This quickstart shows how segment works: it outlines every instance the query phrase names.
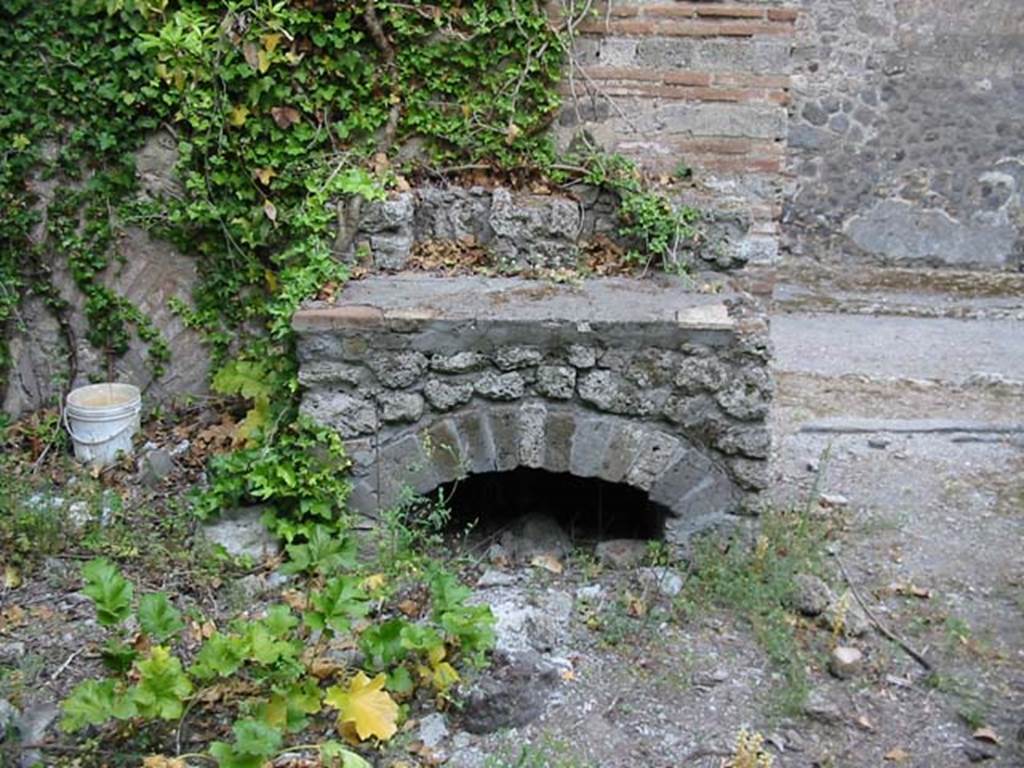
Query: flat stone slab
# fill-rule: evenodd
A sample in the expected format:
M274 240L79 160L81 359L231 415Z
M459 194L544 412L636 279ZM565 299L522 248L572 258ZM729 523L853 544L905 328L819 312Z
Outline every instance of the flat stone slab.
M375 276L347 283L339 304L309 303L296 313L292 326L299 332L325 330L344 326L383 324L389 321L442 319L449 320L499 319L506 322L583 322L601 325L612 323L647 324L668 324L697 329L730 330L736 325L726 303L737 296L730 292L706 294L691 290L692 280L664 275L649 279L607 278L568 283L557 283L517 278L463 276L439 277L415 272L385 276Z

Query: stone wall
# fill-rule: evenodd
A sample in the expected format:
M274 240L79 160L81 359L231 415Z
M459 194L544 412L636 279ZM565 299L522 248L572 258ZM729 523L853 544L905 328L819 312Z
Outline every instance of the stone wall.
M1024 6L1017 0L802 0L793 59L792 96L788 142L793 180L784 222L786 244L793 262L819 261L852 265L938 266L1007 269L1024 268Z
M677 516L669 527L679 537L722 520L765 486L769 438L766 422L772 392L765 322L742 297L727 292L711 295L692 293L679 278L638 281L619 279L588 281L577 286L543 284L515 278L442 278L406 274L371 278L350 284L337 306L306 305L295 317L305 413L340 430L354 463L355 490L350 507L371 514L395 504L406 490L423 494L466 474L507 470L523 466L626 483L643 490Z
M173 298L190 305L192 289L198 279L195 261L166 242L155 239L137 227L127 227L117 242L117 255L102 277L105 284L140 309L153 323L169 345L171 356L163 376L155 380L147 356L147 345L134 337L126 354L115 362L112 379L133 383L143 388L146 407L175 396L207 393L209 359L197 333L185 327L180 318L171 311L169 303ZM43 300L30 294L22 302L15 321L10 324L9 337L12 364L1 392L3 411L14 416L55 403L68 377L68 340ZM68 320L74 339L77 376L73 386L111 378L102 355L87 342L88 323L84 314L85 296L78 290L63 258L53 258L50 263L55 288L69 306ZM176 142L168 134L159 133L152 136L135 156L140 194L151 197L176 194L178 184L173 171L177 159ZM37 244L45 241L45 211L54 194L54 180L35 179L32 183L44 218L32 236Z

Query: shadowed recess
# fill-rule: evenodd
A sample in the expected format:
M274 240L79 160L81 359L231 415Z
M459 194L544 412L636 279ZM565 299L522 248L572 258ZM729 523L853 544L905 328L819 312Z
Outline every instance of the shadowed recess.
M544 515L555 519L575 542L581 544L616 538L663 539L667 508L649 500L646 493L625 484L613 483L596 478L585 478L566 473L554 473L538 469L518 468L510 471L482 473L442 486L442 492L449 501L451 510L450 531L461 531L471 524L476 534L489 535L500 531L526 515Z

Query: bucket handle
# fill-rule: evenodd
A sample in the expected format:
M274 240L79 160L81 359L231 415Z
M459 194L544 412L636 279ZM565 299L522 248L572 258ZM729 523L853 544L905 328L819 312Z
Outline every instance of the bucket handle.
M112 434L99 439L89 439L77 435L71 427L68 420L67 409L63 409L62 420L65 427L74 442L84 445L91 446L99 445L113 440L122 435L124 432L133 427L133 421L127 423L118 430Z

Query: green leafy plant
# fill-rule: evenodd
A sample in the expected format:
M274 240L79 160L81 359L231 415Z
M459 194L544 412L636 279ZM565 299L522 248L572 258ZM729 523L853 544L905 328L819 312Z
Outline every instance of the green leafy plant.
M407 574L398 591L430 594L431 607L414 621L387 604L391 595L382 574L338 573L349 564L322 540L323 530L311 536L308 546L324 555L310 558L311 567L299 570L311 578L301 620L287 604L272 605L260 618L238 618L204 639L189 663L188 645L180 641L185 622L163 593L154 593L133 601L134 587L108 561L94 560L83 568L89 594L112 634L108 645L125 646L118 627L134 612L147 639L162 642L134 652L106 678L85 681L76 686L62 704L62 727L67 733L105 727L110 721L131 722L138 730L148 730L155 744L167 736L158 723L175 720L181 730L190 714L211 713L231 723L231 740L210 739L205 752L180 757L206 757L222 768L261 766L286 751L317 751L325 764L361 768L369 766L357 753L335 741L302 744L301 737L324 708L330 710L340 733L353 741L388 740L396 733L401 713L394 697L409 698L421 687L444 699L460 678L456 664L479 664L493 641L493 618L486 606L467 606L468 590L436 562L422 578ZM325 650L333 640L364 650L367 670L348 670L330 662Z

